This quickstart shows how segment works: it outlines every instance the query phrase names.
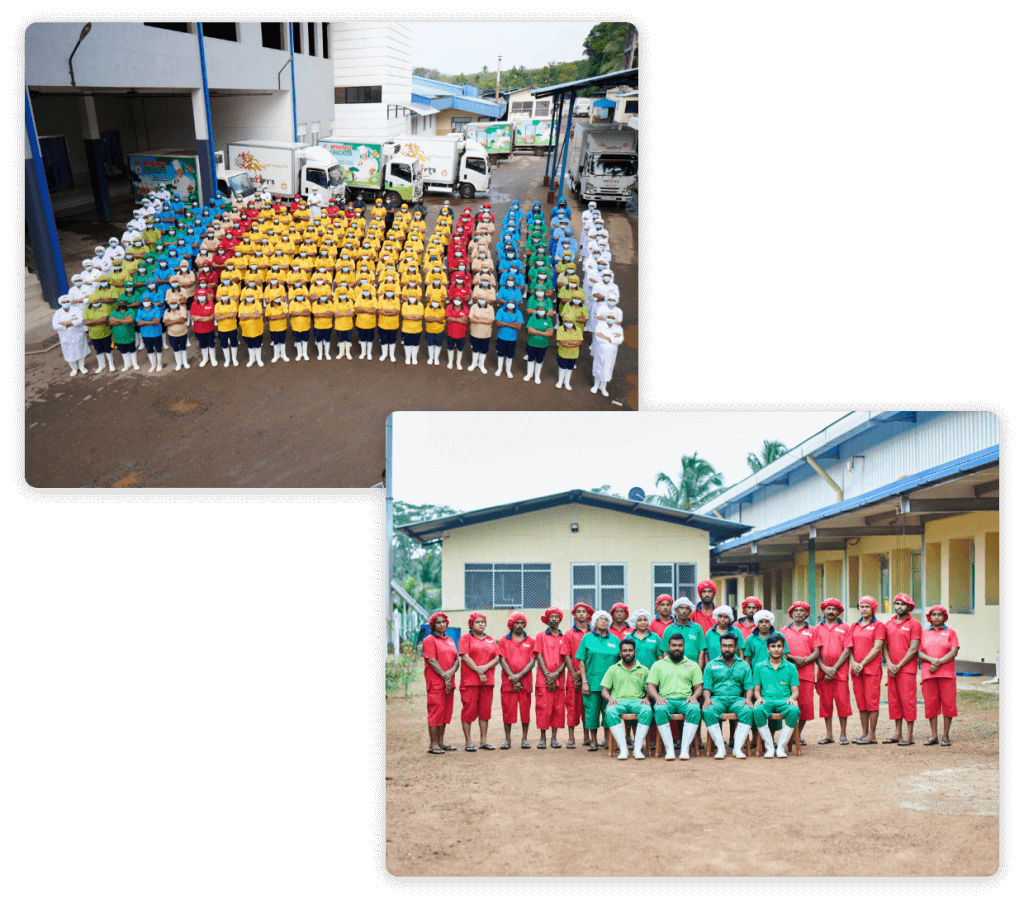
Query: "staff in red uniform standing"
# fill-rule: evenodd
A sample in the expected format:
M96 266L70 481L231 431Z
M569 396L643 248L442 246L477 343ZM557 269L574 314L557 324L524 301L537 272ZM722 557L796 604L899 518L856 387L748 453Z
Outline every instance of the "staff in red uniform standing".
M757 628L757 623L755 619L755 614L763 608L760 600L757 597L751 596L743 600L741 608L745 616L737 620L734 625L742 633L744 640Z
M445 728L451 721L454 697L454 675L459 666L458 652L454 641L445 634L449 624L446 616L440 612L435 612L428 621L432 632L423 641L424 670L427 692L428 731L431 745L427 753L442 754L447 750L457 750L454 745L445 744L444 739Z
M620 602L613 605L610 610L612 622L608 631L621 640L631 630L627 622L629 615L629 608L623 603Z
M541 733L537 749L546 749L546 731L551 730L551 746L558 749L562 746L557 739L557 731L565 725L566 684L565 675L566 664L563 652L563 633L559 627L563 615L562 610L556 607L545 609L543 620L549 627L534 636L534 653L539 673L536 682L536 724Z
M850 664L854 694L862 727L862 735L852 742L861 745L877 743L875 733L879 712L882 669L882 653L886 638L885 625L876 618L878 603L873 597L865 596L859 600L858 608L861 618L851 625L852 641Z
M657 617L650 622L649 629L653 632L657 634L659 638L663 636L666 629L671 626L674 622L672 615L672 606L674 601L671 595L663 594L658 596L655 602L655 608Z
M826 736L818 741L819 745L834 743L832 727L833 705L838 712L840 728L840 746L849 744L846 734L847 719L851 714L849 682L849 660L852 649L852 633L849 626L838 620L844 608L838 599L830 598L822 601L821 608L825 616L825 621L815 627L812 643L819 652L819 667L816 685L819 696L819 715L825 720Z
M922 627L919 621L908 614L916 604L907 594L899 593L894 598L895 616L886 623L886 655L888 659L888 696L889 718L895 722L894 735L881 743L886 744L896 743L900 746L914 745L913 734L917 711L917 684L916 680L918 652L922 635ZM907 723L907 738L903 738L902 730L904 719Z
M705 634L718 623L714 613L715 608L714 601L717 592L717 587L711 579L704 579L697 586L700 602L696 610L691 614L691 620L698 624Z
M790 651L786 658L796 666L800 683L797 700L800 711L799 728L802 746L806 745L803 735L804 726L814 718L814 663L821 653L813 645L814 627L807 622L811 609L805 601L795 601L787 611L792 620L781 632L785 638Z
M462 665L460 680L460 694L462 701L461 718L467 752L475 752L476 748L471 741L472 721L478 721L481 750L495 750L487 741L487 731L492 709L494 682L494 670L499 662L498 646L492 637L484 633L487 619L481 612L472 612L469 618L470 631L460 637L458 648Z
M522 727L521 747L527 750L530 746L527 740L530 716L532 689L532 677L530 673L535 663L533 641L525 632L527 620L523 613L516 611L511 614L507 622L510 632L497 643L503 675L502 679L501 702L505 735L505 741L500 745L501 749L509 749L511 745L511 727L518 717Z
M563 634L562 652L566 662L566 718L568 729L567 749L575 749L574 727L579 725L583 715L582 682L581 670L577 670L574 657L583 637L589 632L589 621L594 612L593 608L583 602L578 602L572 611L574 622L573 627Z
M923 630L918 656L925 664L922 669L921 689L925 707L925 716L930 721L931 737L924 742L924 746L942 745L950 746L949 732L953 718L958 715L956 704L956 676L954 662L959 650L959 643L956 633L946 625L949 612L940 604L927 609L926 617L930 624L928 628ZM938 739L937 718L941 710L944 719L942 740Z

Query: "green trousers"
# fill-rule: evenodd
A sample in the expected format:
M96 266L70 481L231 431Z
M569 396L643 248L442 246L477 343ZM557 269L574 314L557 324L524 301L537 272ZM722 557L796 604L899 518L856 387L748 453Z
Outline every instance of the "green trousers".
M724 713L730 712L735 714L740 723L750 726L753 721L753 711L742 695L731 698L717 696L712 698L712 704L707 709L702 711L702 717L706 726L718 723Z
M657 725L662 725L670 723L670 716L676 714L683 714L687 723L699 725L702 713L698 704L687 702L687 698L666 698L667 704L654 704L654 718Z
M653 718L652 710L649 704L642 700L620 700L614 705L607 705L604 714L604 723L607 728L619 724L623 713L630 713L636 715L638 724L650 725Z
M798 724L800 716L799 707L790 705L787 698L775 700L765 699L763 703L752 709L754 726L762 727L768 724L768 716L772 713L778 713L782 715L786 725L793 728Z
M583 718L583 724L585 729L597 729L600 725L601 715L605 713L605 725L608 725L606 711L607 702L599 692L592 691L588 694L583 696L583 705L584 709Z

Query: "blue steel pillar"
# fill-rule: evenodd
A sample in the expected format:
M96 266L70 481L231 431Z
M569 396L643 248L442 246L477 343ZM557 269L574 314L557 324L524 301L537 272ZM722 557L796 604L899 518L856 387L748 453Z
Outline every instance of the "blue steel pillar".
M292 90L293 130L293 141L297 142L298 138L297 133L297 111L294 61L294 47L292 22L288 24L291 80ZM297 195L298 193L299 185L295 185ZM301 184L301 178L298 183Z
M566 131L562 154L562 161L561 170L558 183L558 196L556 204L562 199L566 165L568 154L569 133L571 129ZM574 87L571 92L569 105L570 111L570 122L571 120L571 112L574 106L576 95L576 91Z
M205 48L201 23L196 22L203 86L201 91L195 89L191 93L199 170L200 203L205 206L210 204L216 189L216 166L214 152L207 72L205 56Z
M93 95L82 95L79 100L79 110L83 133L83 139L98 220L102 222L112 222L112 217L108 185L104 166L103 151L95 108L95 101Z
M68 286L53 214L27 88L25 94L25 121L26 131L25 154L25 184L26 188L25 207L26 222L44 297L52 308L56 308L59 296L67 292Z
M552 143L551 138L554 137L554 145L557 150L557 140L561 125L562 102L563 98L563 94L559 94L552 98L552 115L550 129L549 145L547 151L545 167L545 174L542 185L546 187L550 182L550 172L552 155L551 153ZM556 113L557 115L557 126L556 123Z
M808 597L807 601L811 608L812 613L816 612L816 571L815 548L815 539L811 537L808 541Z

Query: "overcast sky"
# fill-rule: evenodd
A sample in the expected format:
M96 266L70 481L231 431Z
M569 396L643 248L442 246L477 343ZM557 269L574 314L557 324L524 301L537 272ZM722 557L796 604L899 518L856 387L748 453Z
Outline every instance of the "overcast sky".
M577 488L587 490L610 484L611 490L625 497L632 486L639 486L647 493L659 492L654 479L659 470L678 480L681 455L697 452L724 475L726 487L748 476L747 452L759 452L764 439L779 440L792 448L847 413L843 412L721 412L637 413L466 412L396 413L393 418L392 452L393 458L392 486L394 499L411 503L446 505L465 511ZM573 392L587 390L584 380Z
M498 68L498 54L503 57L501 64L502 71L515 67L537 68L552 62L570 62L584 58L583 41L597 21L530 22L488 21L466 22L432 22L412 21L411 25L413 38L412 67L435 68L450 75L467 74L480 71L485 64L492 72Z

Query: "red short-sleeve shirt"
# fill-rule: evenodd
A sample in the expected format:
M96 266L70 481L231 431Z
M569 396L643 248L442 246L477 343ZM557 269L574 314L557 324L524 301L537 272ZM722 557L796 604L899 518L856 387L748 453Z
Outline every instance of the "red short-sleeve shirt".
M660 637L662 637L666 629L673 624L673 620L663 621L659 618L651 621L649 625L650 630L655 633Z
M191 310L194 319L196 316L205 317L214 315L215 305L213 301L202 302L200 301L194 301ZM214 331L216 324L212 321L201 321L193 320L194 330L197 333L206 333Z
M491 662L498 654L497 642L491 637L485 634L482 638L477 638L471 631L460 636L458 651L460 655L467 654L474 663L481 666ZM484 679L474 671L464 665L460 669L460 687L493 686L495 669L488 671Z
M806 623L799 631L791 624L782 628L781 632L786 639L790 653L795 656L804 657L811 655L814 649L814 630L812 626ZM814 681L814 664L808 664L797 668L798 676L801 681Z
M425 661L430 658L436 659L442 670L447 671L451 668L457 658L457 650L454 640L446 634L439 638L431 632L423 641L423 655ZM425 662L425 677L428 690L444 687L444 680Z
M922 636L922 624L910 615L900 624L895 616L886 623L886 631L888 655L892 662L897 663L905 656L914 640L920 641ZM914 665L913 660L907 667L911 669Z
M756 628L756 623L752 625L747 625L741 620L737 620L734 625L741 633L745 641Z
M574 660L575 654L587 632L579 630L574 623L572 628L564 632L562 636L562 654L569 656L571 662ZM573 661L573 668L578 671L578 665Z
M815 627L812 642L815 648L821 647L821 654L819 662L823 665L833 667L843 650L853 645L852 632L849 624L838 622L830 628L827 622L823 622ZM836 680L847 680L849 673L849 660L847 660L837 672Z
M524 634L524 640L517 643L510 634L501 638L498 642L498 651L505 659L509 667L514 673L518 673L527 666L534 655L535 644L533 639ZM532 691L532 671L524 675L520 682L523 691ZM502 675L502 691L509 691L513 690L511 682L503 670Z
M852 659L859 662L871 651L873 645L876 640L886 641L886 632L884 623L875 618L866 626L857 621L851 625L852 641ZM868 676L880 675L882 671L882 656L878 655L864 667L861 674Z
M534 636L534 654L538 660L542 658L546 669L549 673L557 670L561 665L563 654L563 643L564 633L560 632L556 634L551 632L550 628ZM564 670L559 676L556 682L557 686L564 686L565 676Z
M691 615L691 620L700 626L704 634L718 623L713 615L704 613L700 605Z
M936 630L932 625L922 631L920 651L931 657L940 658L950 651L954 647L959 647L959 642L955 631L947 627ZM955 678L955 659L941 665L933 674L930 664L922 660L922 681L937 678Z
M632 630L626 623L621 629L617 629L614 625L609 625L609 632L621 640L623 638Z
M467 332L467 324L448 321L446 327L448 337L456 339L465 337ZM446 309L446 317L458 317L463 316L468 318L468 312L465 305L457 308L453 305L448 305Z

